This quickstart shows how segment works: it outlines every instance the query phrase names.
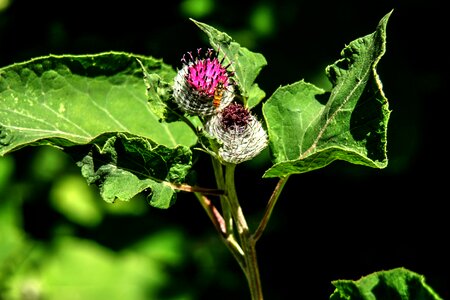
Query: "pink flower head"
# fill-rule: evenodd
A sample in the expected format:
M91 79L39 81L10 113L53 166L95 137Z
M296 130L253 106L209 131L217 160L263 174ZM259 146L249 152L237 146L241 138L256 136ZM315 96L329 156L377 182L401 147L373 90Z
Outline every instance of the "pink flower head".
M211 115L229 105L234 97L234 87L231 77L234 74L226 69L230 66L223 66L223 60L218 60L218 53L211 48L204 52L199 48L195 56L190 52L184 55L182 59L183 66L178 72L174 80L174 99L180 108L189 114L206 116Z

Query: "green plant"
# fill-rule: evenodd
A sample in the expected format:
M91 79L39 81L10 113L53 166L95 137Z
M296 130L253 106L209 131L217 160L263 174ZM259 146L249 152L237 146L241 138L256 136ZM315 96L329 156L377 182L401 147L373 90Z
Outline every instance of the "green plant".
M191 20L209 36L211 50L200 50L183 57L183 66L178 72L159 59L126 53L112 52L89 55L68 55L40 57L0 69L0 154L4 155L28 146L50 145L69 153L75 160L87 182L98 186L105 202L127 201L143 193L151 206L164 209L174 205L178 191L193 192L211 220L219 235L238 263L247 279L252 299L263 299L255 245L266 228L277 200L290 176L322 168L337 160L379 169L387 167L386 143L387 129L390 112L376 68L386 48L386 26L391 12L384 16L373 33L353 41L342 51L340 59L325 69L332 86L331 91L326 91L302 80L279 88L263 102L266 95L254 81L266 63L264 56L242 47L226 34L206 24ZM257 156L265 147L269 147L273 164L264 174L264 178L278 178L278 182L269 200L259 225L253 230L248 225L236 191L234 178L237 165ZM351 299L361 297L381 297L387 293L408 295L411 299L440 299L423 281L423 277L403 269L377 273L359 281L336 281L332 299ZM189 175L197 155L210 155L217 188L198 187ZM262 105L262 121L250 110ZM212 197L220 199L218 206Z

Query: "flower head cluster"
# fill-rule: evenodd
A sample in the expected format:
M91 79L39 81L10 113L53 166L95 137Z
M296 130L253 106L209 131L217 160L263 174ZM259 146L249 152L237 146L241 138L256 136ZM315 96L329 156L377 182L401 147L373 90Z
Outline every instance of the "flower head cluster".
M183 66L178 72L174 80L174 99L180 108L189 114L194 115L208 116L225 107L230 104L234 97L234 87L231 77L233 74L227 70L228 66L222 66L223 60L219 61L217 52L212 49L204 51L198 48L196 56L189 52L183 56L182 60Z
M267 145L268 140L267 135L260 122L244 107L240 104L236 103L232 103L217 114L211 117L206 124L206 129L208 133L217 138L222 144L219 150L219 155L225 162L237 164L251 159L260 153Z
M260 122L244 106L233 101L235 95L233 73L227 70L229 66L222 66L223 60L218 60L218 54L212 48L205 51L198 49L195 57L190 51L182 59L183 66L178 72L174 80L174 99L180 109L191 115L196 115L208 118L205 125L206 131L220 142L221 145L217 153L224 162L237 164L251 159L260 153L267 145L267 135Z

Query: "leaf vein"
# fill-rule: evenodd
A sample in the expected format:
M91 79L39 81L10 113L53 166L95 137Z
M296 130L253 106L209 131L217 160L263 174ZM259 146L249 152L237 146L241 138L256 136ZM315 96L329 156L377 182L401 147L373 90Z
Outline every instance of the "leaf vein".
M118 126L124 131L129 132L128 128L121 123L120 121L115 118L115 116L110 113L109 110L108 110L100 105L95 101L91 98L91 101L94 106L98 108L103 112Z
M3 124L2 126L5 128L10 129L33 132L42 133L43 136L50 134L54 135L55 134L59 134L64 136L69 136L89 141L92 137L89 135L85 136L68 132L59 130L52 130L33 128L24 127L8 125Z
M340 111L342 111L341 107L344 107L351 98L356 90L361 86L361 84L369 73L371 69L372 68L368 68L362 77L362 79L359 79L352 89L344 99L336 110L327 118L325 123L320 130L316 138L313 143L299 158L299 159L303 159L311 152L316 148L319 141L323 135L327 128L330 123ZM340 88L344 85L341 83L334 94L333 95L339 94L340 90ZM331 98L330 96L330 101L334 101Z
M54 114L59 118L63 120L72 126L76 128L86 135L90 136L90 133L86 131L81 127L72 121L68 119L63 115L50 107L45 103L41 105Z

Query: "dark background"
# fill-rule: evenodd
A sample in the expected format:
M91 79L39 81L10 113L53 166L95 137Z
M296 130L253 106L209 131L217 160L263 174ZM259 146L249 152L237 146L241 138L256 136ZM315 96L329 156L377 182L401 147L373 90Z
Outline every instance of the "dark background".
M377 68L392 111L388 132L388 167L380 170L337 162L321 170L291 177L277 204L267 231L257 245L265 299L327 299L334 289L330 281L338 279L356 279L375 271L404 267L425 276L427 283L444 299L450 299L450 259L447 179L448 165L445 129L448 112L448 97L444 92L444 73L448 73L448 28L446 12L438 1L298 1L292 0L270 1L204 1L213 5L197 15L189 7L189 1L128 1L116 3L109 1L29 1L11 0L11 4L0 13L0 67L48 54L86 54L114 50L157 57L177 68L183 52L207 46L205 35L187 18L191 17L228 33L242 45L265 56L268 63L256 81L269 97L277 87L303 79L325 88L324 68L338 59L340 51L351 41L374 31L380 19L393 9L387 28L387 50ZM113 249L123 249L131 239L139 239L146 226L151 231L168 224L180 226L197 242L216 238L211 224L192 195L182 193L173 207L166 211L152 209L144 216L122 220L109 219L96 229L80 230L79 235L93 239ZM213 247L223 247L224 251L210 250L217 254L216 273L205 279L194 261L173 272L173 289L195 290L198 299L247 299L248 293L244 277L223 245L219 243ZM274 180L260 178L269 165L267 153L256 161L242 164L237 169L237 188L242 197L242 204L251 224L260 215L275 184ZM41 205L30 195L23 209L26 231L32 238L49 240L52 221L59 218L49 205ZM12 154L16 161L15 179L19 181L33 181L27 175L27 164L35 153L35 149L24 149ZM211 185L209 163L206 158L199 161L199 181ZM50 216L45 223L33 216L36 209ZM258 12L266 17L263 22L257 23ZM67 167L67 172L80 172L75 168ZM118 240L117 231L124 233Z

